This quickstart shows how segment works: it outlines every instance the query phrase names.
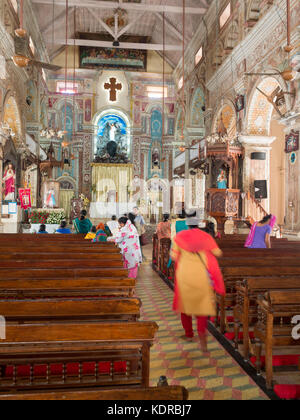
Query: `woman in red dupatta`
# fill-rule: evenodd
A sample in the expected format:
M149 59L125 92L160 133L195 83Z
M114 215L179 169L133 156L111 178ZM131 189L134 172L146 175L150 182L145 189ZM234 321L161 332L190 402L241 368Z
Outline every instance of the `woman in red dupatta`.
M194 335L192 321L192 316L196 316L197 320L198 333L201 345L203 351L207 351L207 344L206 333L208 317L212 316L216 316L216 311L215 292L225 296L225 288L223 278L216 257L223 254L212 237L198 228L199 221L195 217L187 220L189 226L189 230L180 232L175 238L171 254L172 259L175 261L175 294L173 307L174 311L181 313L182 324L185 331L185 338L191 341Z

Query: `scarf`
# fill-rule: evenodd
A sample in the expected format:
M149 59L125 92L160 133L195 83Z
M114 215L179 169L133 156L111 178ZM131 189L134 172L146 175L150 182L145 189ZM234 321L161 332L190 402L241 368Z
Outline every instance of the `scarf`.
M252 226L249 234L245 243L244 247L249 248L253 243L255 235L255 232L258 224L257 222L252 225ZM275 225L277 220L276 216L272 215L269 225L270 225L272 229L273 229Z
M88 219L80 220L77 218L76 220L75 218L74 225L77 233L84 234L85 234L89 233L92 227L92 224L90 220Z
M195 253L205 252L207 260L207 270L216 292L221 295L225 295L225 287L223 277L216 257L210 252L214 249L218 249L218 246L214 239L208 234L204 232L199 229L189 229L189 230L180 232L174 239L175 243L181 248L188 252Z

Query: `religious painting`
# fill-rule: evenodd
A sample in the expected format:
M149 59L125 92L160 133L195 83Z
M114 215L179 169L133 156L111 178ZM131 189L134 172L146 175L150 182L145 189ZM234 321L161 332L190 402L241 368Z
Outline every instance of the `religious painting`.
M238 95L235 100L235 104L236 112L240 112L240 111L244 110L245 106L245 99L244 95Z
M45 183L44 181L42 188L42 192L43 208L51 209L58 208L59 208L59 198L60 186L59 182L51 181L46 181Z
M293 130L289 133L291 134L286 135L285 143L286 141L285 151L286 153L290 153L295 152L299 150L299 132L293 131Z
M106 68L114 68L131 71L146 71L147 57L147 51L141 50L133 50L114 48L90 47L80 47L80 68L97 69Z
M92 117L92 103L91 99L87 99L85 102L85 120L86 122L90 122Z
M120 116L116 114L109 114L104 116L98 121L97 134L96 152L96 156L101 159L107 159L112 162L121 163L128 158L129 150L129 138L127 125L124 119Z
M16 176L16 172L14 166L11 162L8 162L4 169L4 174L2 182L3 188L3 199L4 201L9 202L15 201Z

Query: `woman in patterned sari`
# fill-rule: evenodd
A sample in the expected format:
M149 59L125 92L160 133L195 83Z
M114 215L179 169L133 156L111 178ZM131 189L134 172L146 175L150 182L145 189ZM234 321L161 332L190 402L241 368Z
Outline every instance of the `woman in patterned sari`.
M128 269L130 278L137 278L139 264L142 262L142 257L140 245L139 240L139 236L136 228L127 217L121 217L119 220L120 229L115 237L108 238L108 241L114 241L119 247L123 256L124 267Z

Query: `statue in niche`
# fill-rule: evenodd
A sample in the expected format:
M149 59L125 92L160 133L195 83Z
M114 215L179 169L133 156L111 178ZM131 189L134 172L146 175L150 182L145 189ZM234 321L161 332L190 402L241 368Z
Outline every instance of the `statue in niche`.
M13 166L11 162L9 162L6 168L5 168L3 180L4 192L4 200L7 201L14 201L15 199L15 188L16 174Z
M152 153L152 169L160 169L160 157L158 148L155 148Z
M122 128L119 122L115 121L116 122L107 121L104 128L102 136L100 135L98 136L97 145L97 154L95 160L96 163L128 163L128 159L127 138L126 134L122 134Z
M217 185L218 189L227 189L227 179L226 174L224 169L221 169L219 174L217 178Z

